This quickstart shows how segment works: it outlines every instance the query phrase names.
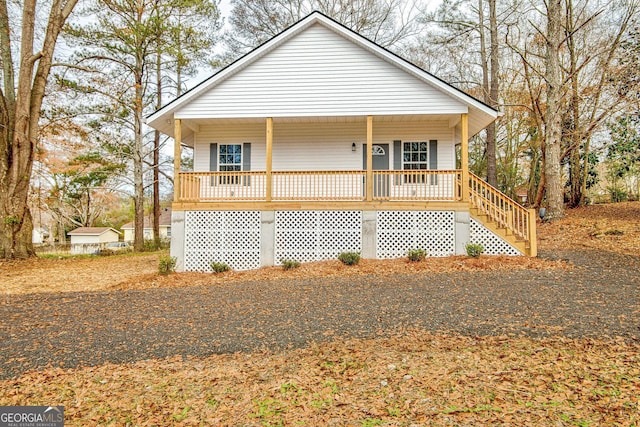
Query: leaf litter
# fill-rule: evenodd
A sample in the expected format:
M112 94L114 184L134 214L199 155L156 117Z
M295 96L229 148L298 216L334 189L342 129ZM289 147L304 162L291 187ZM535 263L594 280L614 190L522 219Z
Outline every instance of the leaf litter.
M639 425L640 347L621 340L604 341L591 339L488 337L473 337L431 334L418 330L406 330L393 337L370 340L344 340L312 345L308 348L277 352L240 353L199 358L172 358L117 365L113 364L75 369L50 368L42 371L27 373L16 379L0 381L0 405L65 405L66 425L220 425L224 426L329 425L365 426L370 425L508 425L527 426L556 425Z
M589 426L604 425L636 426L640 425L640 345L621 339L532 338L508 336L480 337L435 334L419 330L407 330L392 337L366 340L342 339L293 350L216 355L204 358L179 357L70 369L52 367L26 373L15 379L0 381L0 405L64 405L66 425L243 425L247 426L322 425L372 426L377 425L512 425L516 426L563 425ZM231 281L259 281L291 278L369 275L428 272L571 268L563 262L526 258L497 257L429 259L419 264L401 260L362 262L358 267L346 267L331 261L307 264L286 272L276 267L246 272L231 272L220 275L189 273L158 277L156 254L127 259L130 269L121 270L115 257L57 263L39 260L22 263L0 263L0 277L8 294L184 286L221 283ZM637 256L640 245L640 202L572 209L565 219L539 226L539 246L544 250L582 247L603 249Z

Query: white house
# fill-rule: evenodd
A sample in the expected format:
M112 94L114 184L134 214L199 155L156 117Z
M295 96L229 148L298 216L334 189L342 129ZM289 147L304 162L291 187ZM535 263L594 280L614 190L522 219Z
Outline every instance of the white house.
M171 236L171 208L164 208L161 212L159 220L159 231L161 239L169 239ZM146 216L144 219L144 223L143 236L145 240L153 239L153 216ZM124 234L124 242L133 242L135 230L134 222L130 222L123 225L121 228Z
M94 253L106 246L107 243L118 242L120 234L117 230L107 227L79 227L69 232L68 234L71 240L71 254Z
M32 243L35 244L41 244L45 242L45 239L49 237L49 232L45 228L39 227L34 227L32 231Z
M360 251L365 258L387 258L404 256L409 248L424 248L432 257L463 253L466 242L482 242L486 253L535 254L535 215L468 172L468 139L499 117L495 110L316 11L148 117L147 124L176 139L175 170L171 253L178 258L178 270L208 270L211 260L226 262L238 270L277 264L284 259L307 261L334 258L342 251ZM180 171L181 143L194 148L194 172Z

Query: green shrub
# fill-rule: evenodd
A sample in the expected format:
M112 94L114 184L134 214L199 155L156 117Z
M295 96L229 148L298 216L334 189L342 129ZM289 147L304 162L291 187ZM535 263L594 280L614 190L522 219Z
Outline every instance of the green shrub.
M159 274L163 275L167 275L175 271L177 261L177 257L167 256L159 256Z
M211 261L211 270L215 273L220 273L225 272L231 270L230 266L226 263L220 262Z
M300 266L300 262L294 260L286 259L282 259L281 262L283 270L289 270L297 268Z
M146 252L152 252L160 250L169 249L170 245L170 240L168 239L161 239L158 245L154 239L145 239L143 243L143 251Z
M361 257L359 252L343 252L339 254L338 258L343 264L348 265L355 265L359 263Z
M480 256L480 255L484 250L484 248L482 244L476 243L469 243L465 245L466 252L469 257L473 257L475 258Z
M410 249L407 254L409 260L413 262L418 262L424 260L427 254L427 252L423 249Z

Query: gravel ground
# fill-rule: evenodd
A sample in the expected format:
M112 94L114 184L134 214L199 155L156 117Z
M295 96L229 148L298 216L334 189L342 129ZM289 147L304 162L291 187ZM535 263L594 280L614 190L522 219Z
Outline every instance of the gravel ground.
M15 377L28 370L50 366L76 367L111 362L118 363L173 356L205 356L217 353L298 347L339 337L376 338L406 328L467 335L513 335L611 338L619 336L628 341L640 342L640 257L593 250L574 250L542 253L541 257L566 259L576 267L568 270L417 274L390 276L372 276L301 280L280 280L269 283L236 283L219 286L0 296L0 379Z

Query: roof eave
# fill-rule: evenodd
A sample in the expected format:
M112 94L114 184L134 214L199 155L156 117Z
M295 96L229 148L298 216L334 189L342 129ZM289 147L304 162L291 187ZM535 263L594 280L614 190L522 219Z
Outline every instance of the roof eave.
M198 97L209 89L248 65L255 60L264 55L279 45L317 22L321 22L331 30L341 35L385 60L403 69L415 77L437 88L445 93L470 107L474 107L495 119L501 114L488 105L392 52L318 11L314 11L301 20L284 30L276 36L255 48L240 58L214 74L179 97L175 99L147 117L146 124L168 135L173 136L173 128L172 124L175 111L192 99ZM187 127L183 132L183 138L189 137L190 132Z

